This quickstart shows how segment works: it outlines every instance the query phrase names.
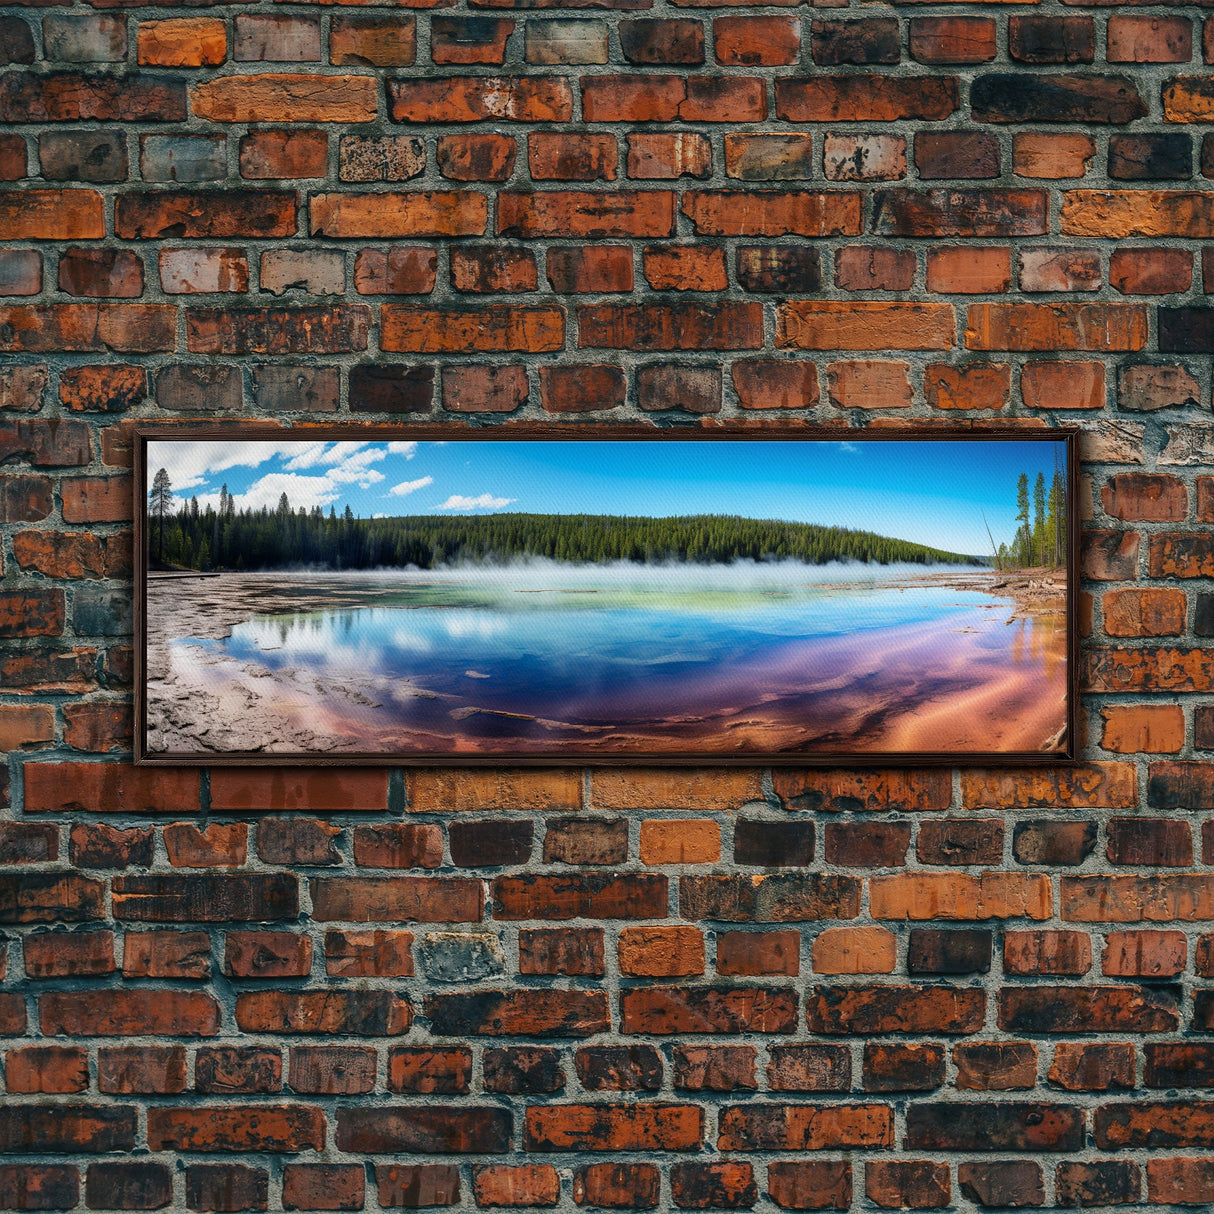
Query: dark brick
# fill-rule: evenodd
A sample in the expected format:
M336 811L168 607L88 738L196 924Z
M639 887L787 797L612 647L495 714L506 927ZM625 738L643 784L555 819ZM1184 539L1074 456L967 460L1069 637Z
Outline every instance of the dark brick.
M263 1169L236 1164L200 1164L185 1167L186 1204L189 1210L215 1212L266 1211L268 1200L268 1173Z
M352 411L361 412L410 413L428 412L432 410L434 393L434 368L430 366L411 367L395 364L363 364L351 368L349 375L349 406Z
M629 1045L625 1046L600 1046L579 1048L575 1054L575 1065L579 1080L586 1090L655 1091L662 1086L663 1066L660 1054L652 1045Z
M1091 17L1062 17L1012 16L1009 20L1009 51L1012 58L1021 62L1036 64L1092 63L1095 56L1094 22Z
M1158 347L1161 352L1198 353L1214 353L1214 308L1200 307L1183 307L1173 308L1159 307L1157 311L1159 332Z
M734 830L734 859L737 864L767 867L806 867L812 862L814 854L815 830L813 821L770 821L752 818L742 818L736 822Z
M545 1048L512 1048L486 1049L483 1056L483 1082L486 1091L509 1094L535 1094L559 1091L565 1086L566 1076L558 1050Z
M1191 137L1185 133L1163 134L1115 134L1111 136L1109 146L1108 173L1111 178L1123 180L1166 180L1187 179L1192 175L1193 167Z
M820 66L876 64L895 64L899 62L901 40L898 20L894 17L863 20L814 20L811 25L811 44L813 59Z
M1042 1206L1045 1200L1042 1169L1039 1164L1026 1160L989 1162L964 1162L959 1165L958 1179L963 1195L985 1208L1020 1208Z
M745 290L757 293L790 294L806 294L820 291L822 279L819 252L807 245L780 245L758 246L741 245L737 248L736 265L739 285Z
M864 1091L875 1092L930 1091L942 1086L945 1079L946 1056L942 1046L932 1043L918 1044L866 1044L864 1049L862 1078Z
M530 821L515 821L499 819L470 822L452 822L448 830L452 862L459 867L484 867L525 864L529 859L532 845L533 827Z
M991 965L993 933L979 929L940 930L939 929L911 929L908 942L907 967L910 974L959 974L988 973Z
M1031 820L1016 823L1013 835L1013 853L1017 861L1022 864L1055 866L1080 864L1093 851L1096 841L1096 822L1089 820Z
M87 1205L93 1209L147 1210L163 1208L171 1203L173 1195L172 1172L162 1164L128 1160L121 1163L97 1163L89 1165L86 1175L85 1198Z
M905 1146L911 1149L951 1151L985 1151L999 1150L1076 1152L1084 1145L1084 1111L1073 1106L1026 1102L966 1103L941 1102L910 1105L907 1111Z
M0 64L32 64L35 58L35 47L31 29L27 21L17 16L6 16L0 19Z
M975 121L997 123L1088 123L1121 125L1146 116L1148 111L1135 83L1129 77L1113 75L1067 75L990 73L976 77L971 90L971 111Z
M1058 1165L1055 1180L1056 1203L1063 1207L1100 1207L1138 1202L1141 1194L1141 1170L1139 1164L1130 1160L1096 1160L1088 1162L1065 1162Z

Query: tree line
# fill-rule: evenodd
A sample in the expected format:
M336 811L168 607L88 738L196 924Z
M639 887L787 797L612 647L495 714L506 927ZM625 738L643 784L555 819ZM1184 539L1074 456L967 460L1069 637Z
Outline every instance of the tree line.
M818 525L714 515L667 517L504 513L485 516L405 516L357 519L348 506L341 516L333 509L293 507L284 493L276 508L237 510L225 484L218 505L201 508L195 497L176 510L167 476L157 473L149 499L149 557L156 563L205 571L260 571L296 567L355 570L391 567L430 569L462 563L534 558L581 563L618 561L720 563L742 560L794 560L813 565L836 561L972 564L981 564L981 559L871 533Z
M1064 479L1060 464L1056 458L1054 472L1048 486L1043 472L1038 472L1033 488L1030 506L1029 477L1027 473L1020 473L1017 483L1017 528L1011 543L1001 543L995 553L995 568L1058 567L1066 562L1066 508Z

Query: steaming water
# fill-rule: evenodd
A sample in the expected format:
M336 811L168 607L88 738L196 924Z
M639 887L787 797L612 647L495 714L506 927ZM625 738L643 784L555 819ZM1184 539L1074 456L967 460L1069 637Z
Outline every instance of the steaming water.
M859 677L876 678L884 686L894 675L866 669L865 653L887 653L892 637L949 667L962 651L976 654L976 666L1040 660L1023 643L1023 627L1005 627L1009 604L976 589L958 589L968 571L948 567L949 586L925 582L925 567L761 565L650 567L627 565L578 567L547 564L337 577L302 574L295 580L313 606L322 587L359 588L361 605L253 616L221 640L189 640L277 674L306 668L328 680L368 689L373 704L364 711L375 723L492 743L494 737L571 740L615 727L651 731L658 725L735 716L759 705L781 705L791 711L811 689L819 718L832 693L852 698Z

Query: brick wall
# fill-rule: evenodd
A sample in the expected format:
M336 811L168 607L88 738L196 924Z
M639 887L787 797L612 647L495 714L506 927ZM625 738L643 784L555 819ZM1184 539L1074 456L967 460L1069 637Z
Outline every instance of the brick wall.
M0 1209L350 1210L427 1206L806 1209L1054 1207L1214 1202L1214 654L1214 429L1210 425L1214 263L1214 21L1200 4L778 4L755 10L694 0L463 1L384 5L35 0L0 17L0 491L0 738L9 759L0 769ZM395 420L710 423L712 418L846 425L1007 420L1084 426L1084 763L1062 771L162 771L130 766L130 419L219 415L296 424Z

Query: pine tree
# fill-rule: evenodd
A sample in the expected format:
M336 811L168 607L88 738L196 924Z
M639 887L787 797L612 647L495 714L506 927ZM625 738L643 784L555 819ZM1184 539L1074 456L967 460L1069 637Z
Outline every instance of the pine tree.
M171 481L166 469L161 467L155 475L150 495L151 512L158 522L158 559L164 561L164 539L165 521L172 506L172 492Z
M1028 565L1030 558L1029 508L1028 479L1027 473L1021 473L1018 478L1017 489L1017 512L1016 517L1020 525L1017 532L1018 559L1022 567Z
M1039 472L1035 481L1033 498L1034 510L1033 535L1033 563L1037 565L1044 565L1046 561L1045 485L1044 473Z

